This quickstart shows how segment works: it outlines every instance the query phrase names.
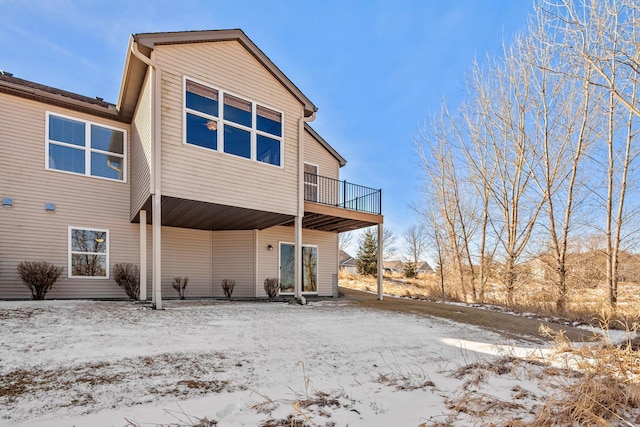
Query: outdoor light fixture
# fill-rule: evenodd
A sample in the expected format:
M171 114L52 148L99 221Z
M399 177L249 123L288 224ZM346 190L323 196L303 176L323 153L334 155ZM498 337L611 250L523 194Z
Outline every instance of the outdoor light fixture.
M268 243L267 248L269 251L273 251L273 245L269 244Z

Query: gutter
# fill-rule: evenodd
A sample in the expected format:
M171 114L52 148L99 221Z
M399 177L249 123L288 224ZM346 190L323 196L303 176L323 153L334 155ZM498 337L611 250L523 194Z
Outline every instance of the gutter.
M305 117L303 110L303 114L299 121L298 126L299 130L298 137L298 192L297 213L294 225L295 243L295 254L294 258L295 266L294 265L295 277L294 292L296 300L300 301L302 296L301 288L302 286L302 273L301 269L302 265L301 261L302 251L302 222L304 215L304 134L305 124L314 120L316 116L315 110L309 117Z
M0 91L14 95L24 97L55 104L61 104L68 108L75 109L92 114L97 114L103 117L121 121L118 115L118 111L113 107L104 107L68 97L60 94L54 94L40 89L27 87L10 82L0 80Z
M161 79L161 71L156 61L147 57L139 51L137 42L132 39L131 48L131 53L150 68L151 76L152 108L152 119L153 125L151 131L152 146L151 155L152 159L151 163L150 192L152 199L152 254L153 258L152 265L152 301L155 309L162 309L161 282L161 191L161 114L160 99L161 89L160 85Z

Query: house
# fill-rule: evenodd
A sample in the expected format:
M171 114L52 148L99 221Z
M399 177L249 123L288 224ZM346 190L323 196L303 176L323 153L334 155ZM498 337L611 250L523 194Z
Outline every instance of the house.
M390 261L384 261L383 264L384 272L388 274L403 274L404 276L407 267L407 263L400 260L394 260ZM417 263L416 270L417 274L429 274L434 272L431 266L425 261L420 261Z
M425 261L419 261L416 268L417 274L431 274L435 272L435 270L431 267L429 263Z
M338 233L376 225L382 234L381 191L341 181L338 172L346 162L310 125L318 109L240 29L136 34L130 37L119 96L116 104L27 81L7 73L0 75L0 261L0 298L29 298L30 294L17 275L16 266L23 260L43 259L66 268L61 278L47 298L117 298L125 295L111 277L114 264L128 262L141 266L141 301L150 298L157 309L162 307L162 298L176 296L170 284L175 276L189 276L188 297L223 297L220 283L224 278L237 281L233 297L264 298L263 280L278 277L283 295L337 296Z
M350 255L346 252L342 250L339 250L339 270L344 272L348 274L357 274L357 260Z
M385 273L392 274L403 274L404 272L404 263L400 260L391 260L389 261L383 261L383 268Z

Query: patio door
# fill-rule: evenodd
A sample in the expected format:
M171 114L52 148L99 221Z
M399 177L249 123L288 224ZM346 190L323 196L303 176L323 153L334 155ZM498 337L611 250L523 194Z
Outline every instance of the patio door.
M280 243L280 280L281 288L280 292L283 294L293 294L295 291L295 263L294 259L295 251L295 245L288 243ZM318 262L317 251L317 246L303 245L302 252L302 273L303 279L302 292L307 293L317 293Z
M318 166L313 164L308 163L304 162L304 197L306 201L318 202Z

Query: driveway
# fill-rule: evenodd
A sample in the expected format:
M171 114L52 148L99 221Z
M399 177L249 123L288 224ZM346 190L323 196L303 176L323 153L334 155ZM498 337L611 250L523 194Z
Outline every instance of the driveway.
M539 343L551 341L549 337L542 336L539 332L540 326L545 326L554 331L562 331L569 340L576 342L594 341L594 334L588 331L566 325L537 318L525 317L519 315L504 313L488 309L477 308L454 304L448 304L403 298L385 296L382 301L378 301L376 294L341 287L340 291L345 295L344 299L353 305L360 307L444 318L461 323L478 326L497 333L509 339L526 340Z

